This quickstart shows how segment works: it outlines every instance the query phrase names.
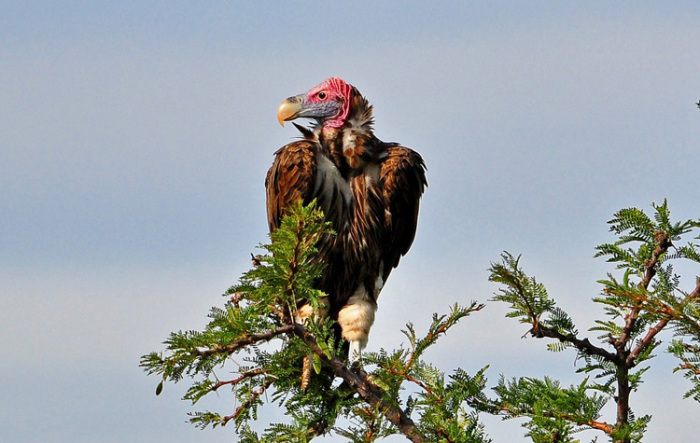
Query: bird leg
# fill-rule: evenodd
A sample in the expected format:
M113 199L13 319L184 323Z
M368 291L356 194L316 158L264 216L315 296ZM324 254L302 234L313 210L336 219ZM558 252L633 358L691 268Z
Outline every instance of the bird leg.
M350 347L349 351L348 360L349 367L359 367L361 363L361 353L367 343L370 329L374 321L375 316L376 304L368 295L364 285L360 285L358 288L348 300L347 304L340 309L337 320L341 328L343 339L349 342Z
M348 357L348 368L355 369L361 366L362 350L362 345L359 340L355 340L349 342L350 347Z

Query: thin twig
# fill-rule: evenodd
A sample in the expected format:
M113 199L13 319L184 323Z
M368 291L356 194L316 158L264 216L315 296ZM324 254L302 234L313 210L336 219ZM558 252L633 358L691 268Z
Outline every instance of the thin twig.
M563 334L556 329L540 325L536 331L539 333L538 337L545 337L554 338L565 343L570 343L580 351L587 355L598 355L609 361L613 362L617 360L617 355L603 348L593 345L588 338L581 339L571 334Z
M262 386L258 389L254 391L250 397L237 408L234 413L228 416L223 417L221 425L225 426L230 420L235 419L261 396L274 381L275 380L270 378L264 381Z
M236 385L245 379L252 378L256 376L266 374L266 372L260 368L256 368L249 371L245 371L238 377L236 379L221 381L218 382L211 387L210 391L214 392L223 386L228 385Z
M667 325L669 320L666 318L662 318L655 326L651 327L645 336L633 350L629 353L626 364L630 367L634 366L636 364L635 360L644 349L651 344L657 334Z
M431 397L436 397L430 387L426 385L421 381L415 378L410 375L405 371L399 371L391 368L387 368L386 371L392 374L400 376L404 378L404 379L417 385L427 392ZM441 404L443 399L438 399Z
M607 434L612 434L615 430L615 426L605 422L600 422L592 420L580 420L573 416L568 414L559 414L546 411L538 411L515 409L504 406L499 406L498 409L511 415L516 416L520 415L534 417L546 417L558 419L563 419L577 424L578 425L585 425L595 429L601 430Z
M189 352L200 357L207 357L218 354L231 354L244 347L249 345L258 343L262 341L268 341L281 335L288 334L293 331L294 327L293 325L283 325L274 330L269 331L261 334L252 334L237 340L225 346L217 346L206 349L195 349Z

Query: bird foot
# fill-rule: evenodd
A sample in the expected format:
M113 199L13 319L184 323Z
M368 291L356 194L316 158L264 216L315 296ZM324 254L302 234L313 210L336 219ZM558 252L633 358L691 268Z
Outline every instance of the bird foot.
M350 346L348 358L348 368L354 372L358 372L362 368L361 359L361 344L357 341L351 341Z

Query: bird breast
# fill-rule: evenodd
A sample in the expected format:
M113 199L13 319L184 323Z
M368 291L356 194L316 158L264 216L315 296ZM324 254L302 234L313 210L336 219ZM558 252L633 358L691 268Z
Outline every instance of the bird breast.
M321 153L317 154L317 172L314 187L314 194L329 199L328 204L341 197L343 205L348 206L352 199L352 192L348 181L343 178L340 172L331 159ZM323 208L325 212L329 208Z

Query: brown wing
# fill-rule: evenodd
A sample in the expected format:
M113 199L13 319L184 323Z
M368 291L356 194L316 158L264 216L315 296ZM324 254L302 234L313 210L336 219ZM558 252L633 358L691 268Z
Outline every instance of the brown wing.
M427 184L425 173L425 165L421 156L416 152L403 146L389 145L388 154L382 163L380 173L380 183L385 201L387 230L389 230L388 243L384 247L383 257L384 263L384 281L393 268L397 266L401 257L407 253L413 241L416 230L420 199Z
M326 220L331 221L334 229L338 232L341 228L347 216L347 212L351 198L349 184L342 177L332 160L326 155L321 153L322 148L315 140L301 140L286 145L275 153L275 159L266 177L267 210L269 227L271 232L278 228L286 209L300 199L305 206L315 199L319 208L323 210Z
M310 141L303 140L288 144L277 151L272 167L268 171L265 182L267 202L267 214L270 233L278 228L287 207L300 199L307 205L313 198L313 193L317 172L316 158L317 144Z

